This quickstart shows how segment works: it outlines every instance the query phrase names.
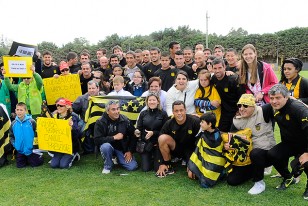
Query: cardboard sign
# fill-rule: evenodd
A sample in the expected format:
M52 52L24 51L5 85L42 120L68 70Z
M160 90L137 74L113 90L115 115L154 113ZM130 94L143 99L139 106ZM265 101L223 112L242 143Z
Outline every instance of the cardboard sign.
M39 149L69 154L72 154L72 147L71 126L70 128L68 121L70 120L60 120L62 119L49 118L39 117L37 120L37 130Z
M79 75L77 74L71 74L69 75L61 76L58 78L47 78L43 79L43 81L47 102L48 105L54 105L57 99L61 97L66 98L73 102L77 99L78 96L82 95L80 81Z
M25 44L13 41L11 48L9 52L10 57L11 56L16 56L14 55L21 56L28 56L33 57L34 60L37 59L36 50L37 52L37 46L33 45Z
M4 56L3 59L4 66L5 72L5 77L32 77L33 75L33 73L31 69L32 63L32 58L30 57L12 57Z

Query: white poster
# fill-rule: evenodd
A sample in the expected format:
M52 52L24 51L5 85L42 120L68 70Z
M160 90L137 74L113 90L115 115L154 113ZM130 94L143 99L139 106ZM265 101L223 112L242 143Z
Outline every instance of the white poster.
M27 72L26 61L18 61L14 60L10 60L8 61L9 65L9 72L12 74L26 74Z

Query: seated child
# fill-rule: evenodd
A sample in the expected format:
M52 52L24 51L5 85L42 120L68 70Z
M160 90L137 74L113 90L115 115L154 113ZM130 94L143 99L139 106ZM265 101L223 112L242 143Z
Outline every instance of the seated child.
M122 88L124 88L124 78L121 76L115 76L113 79L113 84L114 90L107 95L108 96L133 96L130 92L126 91Z
M204 114L200 117L201 123L200 123L202 131L196 136L199 138L195 151L192 154L188 163L188 178L194 179L198 178L202 188L209 188L214 186L224 172L225 159L222 153L223 147L223 143L220 132L215 126L216 124L216 117L214 113L209 112Z
M43 158L42 154L33 149L34 140L36 135L36 123L34 119L32 119L31 115L27 114L27 107L25 103L19 102L16 106L15 112L17 116L11 125L10 132L10 140L17 153L16 154L16 162L17 168L23 168L28 164L33 167L39 166L43 164Z

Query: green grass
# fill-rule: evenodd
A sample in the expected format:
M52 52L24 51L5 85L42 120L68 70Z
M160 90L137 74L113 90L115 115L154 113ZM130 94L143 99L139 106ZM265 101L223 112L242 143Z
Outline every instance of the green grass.
M240 186L234 187L229 186L223 181L211 189L204 189L200 187L197 181L193 181L187 178L185 168L181 166L176 168L177 173L162 179L156 178L153 172L144 173L139 170L132 172L128 172L116 166L110 175L101 175L102 163L101 156L97 160L94 155L82 156L81 161L77 162L70 170L50 169L48 162L50 158L46 156L45 162L43 166L36 168L31 168L17 169L14 161L10 161L10 164L0 169L0 180L1 184L0 201L0 206L23 205L111 205L183 205L248 205L252 206L257 205L307 205L307 201L303 200L302 195L306 185L306 176L302 174L300 183L292 186L285 191L276 191L275 187L281 182L281 179L275 178L265 177L266 187L266 191L258 196L252 196L246 192L252 187L253 183L250 181ZM280 140L278 128L276 125L275 135L276 139ZM308 78L308 71L304 71L300 74ZM129 174L124 176L119 174ZM277 173L273 170L272 174Z
M15 162L10 161L11 164L0 169L1 173L0 180L2 187L0 194L1 206L8 205L237 205L307 205L307 201L303 200L302 195L306 184L306 176L302 174L300 183L292 186L285 191L276 191L275 187L281 182L281 179L275 178L265 177L266 187L266 191L260 195L254 196L248 194L247 192L254 184L250 181L240 186L234 187L228 185L223 181L211 189L204 189L199 186L198 182L188 179L184 167L180 166L176 168L177 173L161 179L154 176L154 172L143 172L139 170L132 172L128 172L117 166L109 175L101 175L102 165L102 160L100 156L97 160L94 155L86 155L69 170L51 169L47 163L50 158L46 156L45 163L42 167L32 168L16 169ZM278 127L276 126L275 136L279 139ZM272 175L276 173L273 169Z

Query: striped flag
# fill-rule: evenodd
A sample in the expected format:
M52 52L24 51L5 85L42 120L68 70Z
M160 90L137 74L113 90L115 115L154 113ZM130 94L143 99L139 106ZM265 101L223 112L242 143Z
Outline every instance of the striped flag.
M9 139L9 131L11 123L7 112L4 105L2 104L0 104L0 166L3 166L6 162L7 161L6 157L8 153L11 149L11 145Z
M85 115L85 122L86 124L84 130L84 134L88 132L89 132L93 135L90 136L93 136L94 126L95 122L102 116L103 112L105 112L105 105L108 101L113 100L119 101L120 107L121 112L120 113L128 117L131 121L136 121L139 115L139 114L144 107L145 105L145 98L140 97L118 96L96 96L90 98L88 108Z

